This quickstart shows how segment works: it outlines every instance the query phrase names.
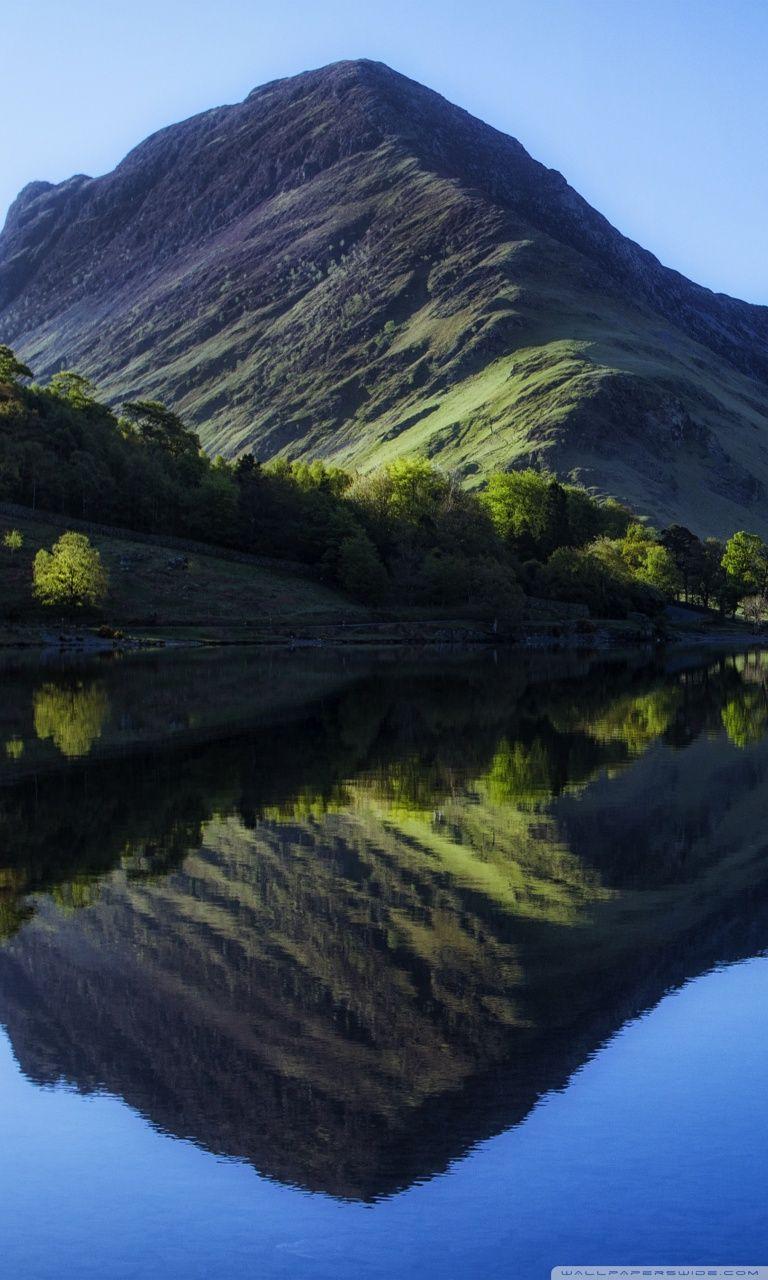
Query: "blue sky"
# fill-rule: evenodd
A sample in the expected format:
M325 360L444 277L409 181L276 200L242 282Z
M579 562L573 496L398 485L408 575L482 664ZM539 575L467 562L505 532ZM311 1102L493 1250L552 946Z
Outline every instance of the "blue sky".
M768 257L764 249L768 186L765 139L768 110L768 4L763 0L476 0L471 4L439 0L390 0L384 5L361 0L129 0L26 0L3 13L3 70L0 85L0 220L17 191L31 179L60 180L76 172L103 173L152 130L219 103L240 100L254 85L341 58L366 56L387 62L516 137L541 161L561 170L575 187L620 229L703 285L768 304Z

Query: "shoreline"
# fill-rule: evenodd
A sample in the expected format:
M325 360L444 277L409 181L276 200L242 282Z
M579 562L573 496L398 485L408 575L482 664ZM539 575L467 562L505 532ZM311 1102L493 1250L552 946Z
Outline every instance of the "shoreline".
M405 620L258 627L246 625L213 627L189 625L109 629L111 634L98 634L106 628L79 624L56 629L20 624L0 630L0 652L50 655L58 653L83 654L211 648L348 649L502 649L526 652L609 652L695 648L747 649L768 646L768 632L754 632L741 626L705 624L697 628L660 627L647 620L571 620L563 622L521 622L505 626L469 619Z

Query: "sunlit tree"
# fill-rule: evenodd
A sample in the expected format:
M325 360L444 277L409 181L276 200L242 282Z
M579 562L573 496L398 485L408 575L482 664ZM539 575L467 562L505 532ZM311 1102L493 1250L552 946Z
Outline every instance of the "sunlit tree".
M33 594L43 605L56 606L69 610L99 603L106 595L108 588L108 577L97 549L93 547L86 535L70 531L63 534L49 552L41 548L35 557L33 573Z

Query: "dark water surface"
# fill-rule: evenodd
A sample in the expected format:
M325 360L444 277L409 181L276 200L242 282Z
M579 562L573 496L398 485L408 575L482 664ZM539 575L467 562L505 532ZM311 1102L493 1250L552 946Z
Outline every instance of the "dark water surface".
M536 1279L558 1263L768 1263L768 656L762 653L621 662L550 659L272 654L254 650L11 664L0 671L0 1276L23 1280L163 1278L169 1280Z

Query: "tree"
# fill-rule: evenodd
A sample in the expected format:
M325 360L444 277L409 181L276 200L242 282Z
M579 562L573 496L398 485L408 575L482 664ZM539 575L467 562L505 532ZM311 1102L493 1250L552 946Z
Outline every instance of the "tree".
M96 404L95 394L96 390L94 383L83 375L71 370L61 370L52 377L48 386L50 393L67 402L77 409L86 409Z
M647 526L637 521L633 521L629 524L623 537L620 541L622 559L630 571L635 574L644 568L650 548L656 545L655 532Z
M675 596L680 588L680 579L673 557L667 549L657 541L653 530L637 522L632 522L621 539L602 537L596 540L588 548L590 554L601 562L617 580L632 580L651 587L667 596Z
M575 547L581 547L598 537L603 529L603 513L595 501L585 490L572 485L564 485L564 490L567 508L567 516L570 544Z
M631 511L623 504L613 498L607 498L598 504L602 532L607 536L613 538L622 538L633 519Z
M569 514L569 506L564 488L556 479L550 478L547 485L544 507L544 528L542 538L542 550L546 556L561 546L571 545L572 540L570 535Z
M3 543L4 547L14 553L22 548L24 540L20 531L13 529L5 532L3 539Z
M234 540L237 527L239 490L228 465L222 458L217 458L191 494L189 524L195 535L209 541L225 544Z
M11 348L4 344L0 344L0 382L15 383L21 378L33 378L32 371L16 357Z
M129 422L133 424L141 438L148 443L154 443L177 459L184 457L196 457L200 450L199 437L187 427L179 416L160 402L150 401L124 402L122 409Z
M698 537L685 526L673 525L662 532L660 539L661 545L665 547L672 557L680 577L683 596L687 603L692 581L701 558L702 545Z
M652 544L646 551L642 563L635 573L637 579L660 591L665 595L671 597L677 597L681 587L681 578L674 560L670 552L664 547L658 544Z
M700 544L692 564L690 580L690 591L702 604L706 608L710 607L710 602L714 600L722 610L729 600L738 601L738 593L722 564L725 548L723 543L712 537Z
M412 526L417 526L435 515L449 485L449 481L428 462L422 459L399 459L385 467L384 474L388 491L386 497L388 513L394 518Z
M523 556L536 555L543 558L568 539L568 506L565 493L560 485L552 478L530 469L493 474L490 478L482 498L499 535L518 549Z
M658 590L633 576L622 559L614 560L615 550L621 544L611 539L600 539L586 549L560 548L551 556L537 584L545 596L566 601L582 602L587 604L593 617L625 617L630 610L653 615L663 607L663 598Z
M759 630L768 617L768 597L762 594L745 597L741 606L743 615L746 621L752 625L755 630Z
M337 574L338 580L343 589L353 596L371 603L379 602L386 594L389 584L388 576L374 545L364 532L360 532L343 540L339 548Z
M722 559L722 565L733 584L740 589L740 595L747 592L760 593L768 592L768 548L759 535L741 530L733 534L726 544Z
M41 549L35 557L33 573L33 594L44 605L75 609L99 603L105 597L108 587L108 576L102 564L100 553L91 544L86 535L70 531L63 534L54 545L51 552Z
M618 580L626 579L630 576L627 564L623 554L623 542L619 539L602 536L590 544L586 549L590 556L595 559L613 576Z

